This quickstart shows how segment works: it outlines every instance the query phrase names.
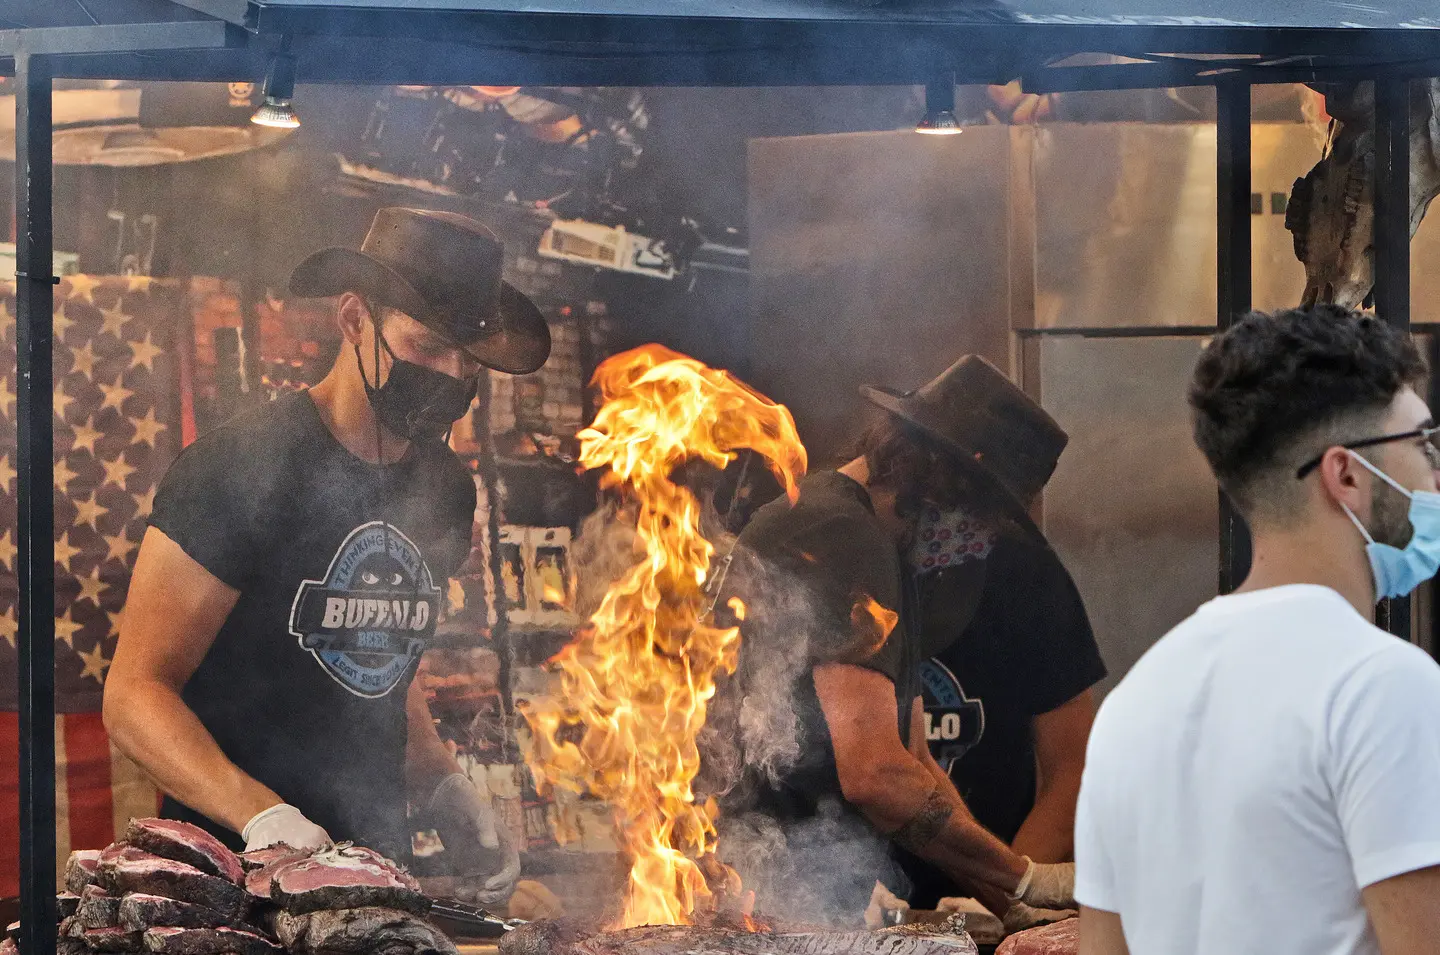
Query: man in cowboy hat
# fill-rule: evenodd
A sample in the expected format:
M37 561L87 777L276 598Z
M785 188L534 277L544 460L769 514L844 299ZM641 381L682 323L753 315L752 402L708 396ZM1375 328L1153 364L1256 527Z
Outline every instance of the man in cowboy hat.
M967 355L937 380L908 396L880 388L862 389L868 399L890 413L863 442L871 473L896 475L888 483L915 487L898 495L918 499L905 552L909 572L916 576L920 606L918 628L925 648L919 671L922 706L915 729L930 760L950 779L978 821L1019 853L1040 862L1064 862L1073 859L1074 820L1087 740L1096 707L1090 690L1106 673L1082 600L1069 574L1027 513L1049 479L1068 440L1064 432L1038 404L982 358ZM901 853L914 907L929 909L963 891L942 869L913 854ZM956 482L944 507L924 480L909 474L913 440L907 431L948 450L959 468L941 480Z
M105 725L118 746L154 777L166 795L163 814L205 826L235 847L253 849L283 841L301 849L349 839L398 858L408 855L407 800L429 810L441 838L464 861L472 896L494 902L507 897L519 873L518 855L490 806L441 741L413 676L442 606L446 580L468 556L476 497L472 476L444 442L450 426L468 411L483 367L521 375L539 369L549 353L549 330L535 306L501 279L503 248L488 228L457 214L387 207L378 213L360 251L332 248L312 254L291 276L291 292L301 296L338 296L336 314L344 345L325 379L306 392L285 395L202 436L182 453L160 486L135 568L104 700Z
M728 719L733 698L742 698L737 730L748 766L757 764L747 726L775 726L762 686L799 654L793 687L799 752L765 779L714 780L735 807L753 809L779 823L800 881L828 873L833 892L823 901L858 914L865 906L876 878L894 885L900 877L896 863L867 850L881 833L895 846L930 863L1015 929L1049 919L1072 904L1073 866L1036 862L1013 850L979 823L925 746L917 680L920 662L938 652L963 629L978 599L981 563L960 558L944 526L929 519L932 511L950 521L980 493L1011 504L1006 514L1016 527L1038 537L1019 501L1011 501L1009 478L1040 470L1043 485L1066 438L1050 417L983 360L970 355L913 395L866 388L864 396L889 412L886 423L869 434L856 458L838 470L813 472L804 479L795 505L783 498L760 509L738 538L733 589L745 606L740 670L715 711ZM926 574L925 559L945 570ZM945 545L933 552L924 545L933 539Z

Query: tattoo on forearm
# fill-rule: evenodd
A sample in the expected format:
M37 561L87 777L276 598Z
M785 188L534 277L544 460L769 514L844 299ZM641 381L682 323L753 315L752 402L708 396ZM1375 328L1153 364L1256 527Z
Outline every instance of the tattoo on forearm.
M892 834L893 841L904 848L917 854L923 854L944 829L954 811L954 807L942 792L942 787L937 785L931 792L917 813Z

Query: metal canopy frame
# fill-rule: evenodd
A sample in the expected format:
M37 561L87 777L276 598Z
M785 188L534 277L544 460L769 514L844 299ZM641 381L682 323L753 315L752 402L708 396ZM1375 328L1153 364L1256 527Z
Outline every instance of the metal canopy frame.
M1395 12L1346 5L1346 17L1369 17L1363 29L1338 29L1339 23L1292 21L1294 16L1339 16L1339 6L1242 0L1258 22L1185 22L1178 10L1093 17L1089 22L1044 8L1045 0L848 0L592 0L582 9L520 0L170 0L175 15L153 23L96 23L0 30L0 72L16 79L17 348L20 743L21 952L44 955L56 950L55 881L52 325L53 290L51 94L54 78L212 81L261 79L272 51L289 42L302 82L355 84L732 85L920 84L947 72L963 83L1022 81L1030 92L1215 85L1218 111L1218 328L1250 309L1250 92L1252 84L1367 79L1376 80L1376 299L1381 316L1400 327L1409 327L1408 134L1407 80L1440 73L1440 18L1421 16L1422 0L1389 0ZM1242 522L1222 500L1220 586L1226 592L1247 572L1248 543ZM1110 336L1210 334L1214 328L1055 330ZM1124 55L1137 63L1069 67L1064 58L1085 51ZM1387 621L1392 631L1409 636L1409 604L1394 606ZM1093 5L1147 4L1153 9L1161 0L1104 0ZM1241 0L1210 0L1206 9L1242 6ZM127 0L129 12L158 0Z

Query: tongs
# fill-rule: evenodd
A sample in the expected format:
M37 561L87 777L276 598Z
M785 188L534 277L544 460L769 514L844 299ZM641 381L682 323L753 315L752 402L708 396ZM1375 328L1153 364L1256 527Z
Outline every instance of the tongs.
M433 898L429 914L435 917L455 924L465 930L462 934L483 938L499 938L519 927L527 924L526 920L502 918L478 906L451 898Z

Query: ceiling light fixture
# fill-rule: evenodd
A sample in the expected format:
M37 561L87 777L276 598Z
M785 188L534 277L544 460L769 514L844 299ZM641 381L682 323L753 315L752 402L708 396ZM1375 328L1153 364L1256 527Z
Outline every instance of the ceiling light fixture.
M926 114L915 128L916 132L931 135L955 135L964 131L954 112L955 100L955 77L953 73L948 73L926 84Z
M295 58L286 52L281 52L274 55L271 59L264 86L262 104L251 117L251 122L257 125L278 128L297 128L301 122L291 104L294 92L295 78Z

